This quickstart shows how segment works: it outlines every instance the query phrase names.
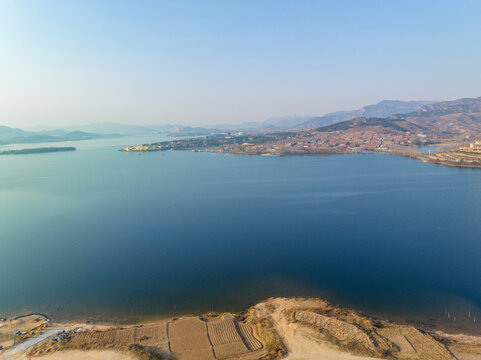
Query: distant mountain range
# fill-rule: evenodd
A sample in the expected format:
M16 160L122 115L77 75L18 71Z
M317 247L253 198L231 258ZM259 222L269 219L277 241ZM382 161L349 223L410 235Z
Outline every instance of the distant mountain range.
M209 128L184 126L171 124L161 125L148 125L144 126L138 125L132 125L116 123L95 123L91 124L71 127L66 127L66 129L73 130L78 130L91 133L108 135L112 134L127 135L140 135L163 134L168 134L182 136L186 136L207 135L219 130Z
M15 144L37 143L50 142L73 141L118 136L113 134L107 135L83 132L84 131L71 131L57 130L36 132L30 131L26 131L16 128L12 128L4 126L0 126L0 145Z
M455 141L465 141L481 138L481 97L477 98L466 98L450 101L446 101L428 104L422 106L417 110L404 114L397 114L382 118L370 118L362 117L333 124L317 128L316 130L324 132L345 130L352 129L361 131L373 126L380 127L394 131L409 131L421 135L426 135L430 140L434 142L454 140Z
M356 110L348 111L340 111L327 114L323 116L315 117L305 122L297 124L295 127L299 129L311 129L361 117L367 118L371 117L376 118L382 118L389 117L396 114L403 114L415 111L426 105L431 104L434 102L426 101L408 101L388 100L384 100L374 105L369 105Z
M402 117L407 121L422 126L443 139L453 139L458 140L477 139L481 138L481 97L476 98L466 98L450 101L439 102L434 104L426 105L416 111L407 114L394 116L394 118Z
M306 130L311 129L361 117L375 117L382 118L391 116L397 114L405 114L419 109L423 106L434 102L430 101L410 101L388 100L384 100L376 104L366 106L356 110L346 111L339 111L319 116L294 116L274 117L258 122L246 122L239 124L222 124L213 126L217 129L221 129L227 131L252 130L284 130L295 129L300 130L304 129Z
M283 117L274 117L258 122L245 122L238 124L218 124L210 126L205 126L206 128L213 129L221 129L224 131L234 131L257 130L283 130L292 128L301 123L311 120L314 117L310 116L287 116Z
M111 135L111 134L124 135L142 135L163 132L167 132L176 126L174 125L165 125L151 126L135 125L115 123L109 123L106 122L102 123L95 123L83 125L71 126L64 126L60 128L39 126L31 130L39 132L45 132L51 134L55 133L62 134L67 133L65 132L79 131L96 134Z
M149 134L153 133L158 132L157 130L147 126L132 125L115 123L95 123L91 124L76 126L66 127L67 130L75 130L99 134L109 134L130 135L134 135Z
M222 125L199 127L193 127L169 124L145 126L120 124L116 123L98 123L60 129L44 129L40 131L28 131L4 126L0 126L0 144L52 142L81 140L128 135L138 135L169 134L173 136L197 136L229 131L251 131L270 132L284 130L302 130L323 129L320 131L336 131L341 129L371 126L378 126L385 128L390 123L403 128L407 131L422 132L432 137L443 138L464 139L480 137L481 131L481 98L475 98L441 102L384 100L376 104L366 106L356 110L335 112L320 116L291 116L272 118L259 122L248 122L236 125Z
M215 129L209 129L205 128L173 125L160 125L146 126L130 125L114 123L96 123L72 127L66 127L63 129L43 128L39 131L26 131L21 129L4 126L0 126L0 145L52 142L86 140L100 138L109 138L121 136L136 135L169 134L173 136L192 136L207 135L220 131Z

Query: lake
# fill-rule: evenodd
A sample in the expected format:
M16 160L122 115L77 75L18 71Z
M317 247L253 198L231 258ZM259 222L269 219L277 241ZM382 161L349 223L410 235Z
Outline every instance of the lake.
M130 137L48 145L55 146L73 145L79 149L73 152L0 157L0 316L32 311L45 312L59 319L118 319L128 321L206 311L241 310L269 296L316 296L378 316L428 322L443 327L478 328L472 317L481 315L481 170L450 168L386 154L325 156L268 157L186 152L121 153L117 150L124 146L161 140L155 137Z

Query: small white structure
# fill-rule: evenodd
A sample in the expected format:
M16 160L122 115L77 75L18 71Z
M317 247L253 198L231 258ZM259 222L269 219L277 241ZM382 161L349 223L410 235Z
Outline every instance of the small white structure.
M470 144L470 150L474 152L481 152L481 142L479 141L475 141L475 142Z

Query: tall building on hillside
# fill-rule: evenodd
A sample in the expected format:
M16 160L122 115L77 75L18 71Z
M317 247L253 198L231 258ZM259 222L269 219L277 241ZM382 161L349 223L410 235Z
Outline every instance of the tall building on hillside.
M481 152L481 141L475 141L475 142L470 144L470 147L471 151L476 152Z

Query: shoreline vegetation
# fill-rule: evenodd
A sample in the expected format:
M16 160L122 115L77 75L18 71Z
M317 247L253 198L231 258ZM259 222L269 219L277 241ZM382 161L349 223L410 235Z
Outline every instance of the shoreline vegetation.
M16 155L37 154L59 152L76 151L76 147L44 147L42 148L30 148L14 150L8 150L0 151L0 155Z
M148 359L240 359L250 360L291 358L314 359L324 358L368 360L373 358L386 359L476 359L481 359L481 336L451 334L437 330L422 328L416 325L399 325L387 320L371 318L353 310L339 307L320 298L270 298L238 314L212 312L198 316L188 315L150 323L127 325L101 325L90 322L84 323L56 323L40 313L11 319L0 319L0 343L3 347L0 354L8 359L28 359L36 356L48 360L67 358L100 360L105 359L119 360Z
M432 146L442 145L424 142L420 143L412 143L408 145L393 144L385 145L385 136L380 138L375 146L370 143L363 146L356 144L352 146L339 146L339 143L329 144L329 141L323 142L303 139L299 134L291 132L258 135L219 136L193 138L130 146L119 150L123 152L150 152L175 150L199 152L208 152L247 155L275 156L310 155L332 155L366 153L384 153L408 157L430 163L454 167L481 168L481 153L467 151L463 148L458 146L448 149L426 153L419 152L413 146L433 145ZM370 140L374 139L374 134L362 134L368 136Z

